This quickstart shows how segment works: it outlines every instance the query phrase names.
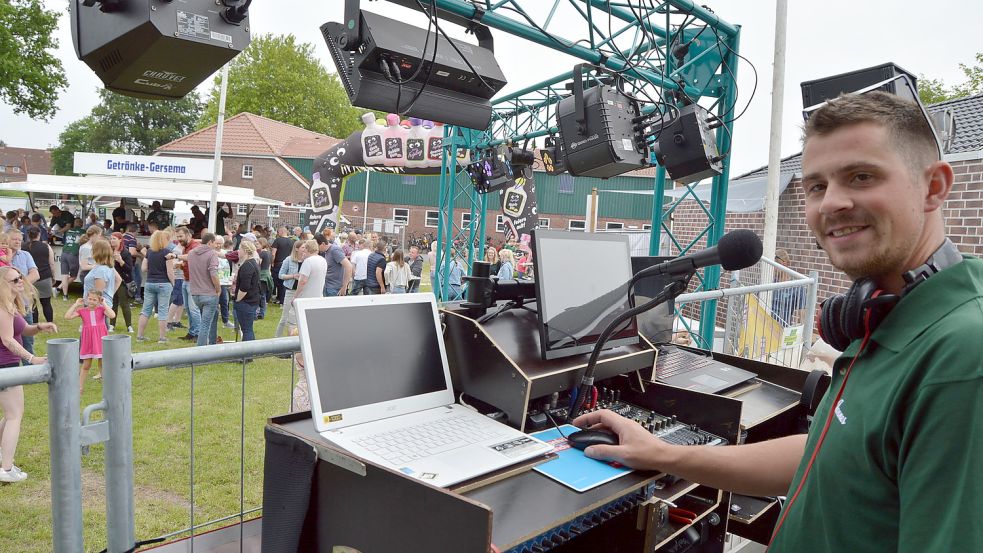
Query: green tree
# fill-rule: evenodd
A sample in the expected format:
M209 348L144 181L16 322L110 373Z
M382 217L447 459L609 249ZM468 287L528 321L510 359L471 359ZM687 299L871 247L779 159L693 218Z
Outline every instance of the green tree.
M73 175L74 157L74 152L98 152L103 151L107 149L93 143L91 138L94 134L95 119L90 115L71 123L60 133L58 146L52 149L51 155L53 172L57 175Z
M226 111L226 118L244 112L248 112L339 138L344 138L361 127L359 117L362 111L351 106L346 93L337 78L325 69L314 54L313 46L308 43L298 43L294 36L261 35L253 38L251 44L230 64ZM220 78L216 77L198 128L214 124L217 118L220 89Z
M52 150L53 172L60 175L73 175L74 152L101 152L146 155L152 154L156 148L191 132L201 113L202 105L197 93L193 92L183 99L171 101L141 100L125 96L103 89L99 91L101 102L91 110L89 115L69 124L59 136L59 145Z
M966 77L966 81L958 85L948 86L940 79L932 79L920 74L918 83L919 97L923 104L930 105L944 101L962 98L976 94L983 93L983 53L976 53L976 65L970 66L963 64L959 64L960 68Z
M101 102L91 110L93 122L89 143L103 151L139 155L150 155L160 146L183 136L194 130L195 124L201 115L202 105L199 97L195 91L178 100L143 100L121 95L102 88L100 94Z
M51 36L57 25L59 13L43 9L41 0L0 0L0 100L11 105L15 113L25 113L34 118L49 119L57 112L56 102L60 90L66 88L67 82L60 59L50 53L58 46L58 41Z

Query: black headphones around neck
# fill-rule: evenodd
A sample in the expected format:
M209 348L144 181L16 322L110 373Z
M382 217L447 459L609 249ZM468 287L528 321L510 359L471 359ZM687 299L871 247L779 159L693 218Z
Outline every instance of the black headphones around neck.
M925 263L903 275L906 284L900 295L889 294L879 289L874 280L866 277L856 280L845 294L833 296L823 302L817 314L817 324L821 338L839 351L844 351L853 340L864 338L866 332L872 332L898 302L913 289L933 275L962 261L962 256L954 244L947 237L942 244L928 259Z

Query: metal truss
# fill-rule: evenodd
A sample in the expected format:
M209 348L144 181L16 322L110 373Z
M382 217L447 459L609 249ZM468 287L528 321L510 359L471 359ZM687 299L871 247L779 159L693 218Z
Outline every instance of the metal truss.
M658 113L668 118L683 103L698 102L717 116L717 148L722 153L730 153L733 121L738 110L736 84L740 28L717 17L712 11L689 0L496 0L388 0L429 13L435 7L439 18L467 26L469 22L479 22L499 33L505 33L621 74L627 82L626 92L642 100L644 113ZM520 145L535 138L557 134L556 111L559 101L570 93L564 85L572 80L573 71L568 71L494 100L490 127L479 131L449 128L441 179L438 267L436 293L445 301L456 299L450 287L452 264L462 260L465 274L474 259L481 257L485 234L486 199L473 191L454 154L458 148L477 149L508 143ZM697 233L698 239L706 237L707 246L715 245L723 234L730 159L725 158L723 173L714 179L706 228ZM651 255L659 255L659 234L664 231L683 254L697 242L682 244L672 235L662 201L667 184L665 170L659 165L654 183ZM454 202L463 196L469 198L471 224L462 226L453 217ZM716 289L719 285L720 267L706 268L698 289ZM700 320L715 321L716 302L705 302ZM713 324L706 324L699 332L705 346L713 343Z

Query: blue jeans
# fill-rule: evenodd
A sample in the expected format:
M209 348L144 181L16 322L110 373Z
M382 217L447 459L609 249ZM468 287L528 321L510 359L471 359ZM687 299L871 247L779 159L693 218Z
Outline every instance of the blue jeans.
M365 288L365 279L357 280L353 280L352 290L350 295L358 295L362 293Z
M229 290L230 286L224 285L221 288L221 293L219 296L219 304L221 312L221 316L223 323L228 324L229 320Z
M193 301L200 309L201 318L200 322L201 326L197 341L198 346L213 344L217 343L217 330L219 295L193 295Z
M182 292L184 304L188 313L189 321L189 325L188 334L192 336L198 336L201 322L201 313L199 307L196 305L190 292L190 284L187 280L183 281Z
M255 340L255 336L253 328L254 321L256 320L256 314L257 304L252 304L240 301L234 302L234 312L237 321L243 334L242 341L249 341Z
M329 288L325 287L323 291L323 296L326 297L334 297L338 296L340 288Z
M144 287L143 304L141 315L149 319L152 317L155 306L157 310L157 319L162 321L166 320L173 286L170 282L160 283L153 283L147 282Z
M395 294L403 294L407 293L406 287L402 286L392 286L390 289L390 293Z
M419 290L421 279L411 279L409 282L409 286L406 293L415 293L419 292Z
M142 297L141 288L143 282L142 279L142 273L141 268L139 263L135 263L133 267L132 275L133 281L136 286L136 298Z
M34 354L34 345L35 337L33 336L22 335L22 342L23 346L29 353ZM33 314L29 311L23 316L28 324L34 324L34 319Z
M376 295L380 294L380 292L378 286L374 287L372 287L366 286L362 292L366 295Z

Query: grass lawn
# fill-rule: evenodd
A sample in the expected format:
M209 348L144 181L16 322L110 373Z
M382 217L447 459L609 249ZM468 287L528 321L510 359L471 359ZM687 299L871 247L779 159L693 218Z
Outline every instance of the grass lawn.
M193 490L195 524L240 512L240 452L244 441L244 510L262 506L263 430L267 418L289 412L294 371L290 360L264 357L245 367L241 364L218 364L189 368L140 370L133 374L133 403L136 540L172 533L191 525L191 499ZM4 527L2 551L51 551L51 509L47 387L43 385L25 386L25 412L15 463L31 476L19 484L0 484L0 517ZM82 462L85 551L100 551L106 548L103 444L92 446ZM36 354L45 355L47 340L53 337L78 337L78 321L66 322L63 317L71 302L55 299L53 303L60 332L55 336L43 333L36 342ZM281 312L279 306L270 305L266 317L255 324L257 338L272 338ZM85 385L81 407L101 401L101 382L90 378ZM170 331L168 348L190 347L194 344L177 339L186 329ZM152 351L162 347L155 343L133 341L133 352ZM191 413L194 409L194 482L191 486ZM219 333L226 341L234 341L234 330L220 328ZM244 439L240 439L240 423L244 419ZM429 291L429 280L424 278L423 291ZM155 328L147 330L148 337L157 336ZM138 315L134 310L133 327ZM245 387L244 411L242 392Z

